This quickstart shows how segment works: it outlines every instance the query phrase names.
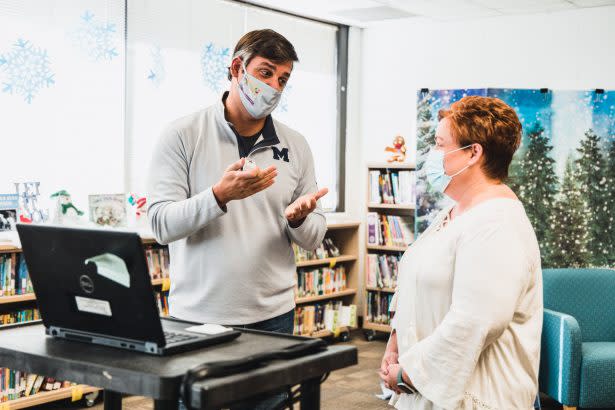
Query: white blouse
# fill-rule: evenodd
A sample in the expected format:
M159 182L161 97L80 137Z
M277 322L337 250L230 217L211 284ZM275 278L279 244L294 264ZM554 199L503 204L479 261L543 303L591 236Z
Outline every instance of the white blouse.
M405 253L400 263L398 287L390 310L397 310L391 325L397 332L399 361L420 394L394 396L390 403L398 409L434 410L439 409L532 409L538 388L538 375L543 309L542 277L539 248L534 231L519 200L496 198L480 203L446 224L450 208L443 210L431 225Z

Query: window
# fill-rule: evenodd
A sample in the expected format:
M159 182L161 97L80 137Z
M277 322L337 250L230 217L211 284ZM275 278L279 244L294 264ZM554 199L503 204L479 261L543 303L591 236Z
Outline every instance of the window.
M87 194L128 192L145 193L148 168L154 146L165 127L172 121L215 103L230 84L226 77L234 45L246 31L268 27L280 32L294 44L300 58L274 116L305 136L314 154L318 184L331 190L322 202L327 210L336 210L339 204L341 157L338 120L338 27L238 3L219 0L59 0L42 2L35 0L0 0L0 134L5 147L0 192L14 192L13 182L33 180L41 182L43 200L59 189L69 190L77 207L87 210Z
M111 193L122 192L124 188L124 86L124 1L117 0L99 1L42 1L32 0L12 1L0 0L0 131L2 150L0 192L11 193L15 192L14 182L41 181L43 206L53 192L64 189L71 193L76 204L83 210L87 210L87 194L92 193Z

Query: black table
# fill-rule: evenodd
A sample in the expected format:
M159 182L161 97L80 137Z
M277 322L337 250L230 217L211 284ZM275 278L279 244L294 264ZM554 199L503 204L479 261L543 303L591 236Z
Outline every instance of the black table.
M159 357L112 348L56 339L46 336L41 322L14 326L0 330L0 366L6 367L99 387L105 390L105 409L121 409L121 394L153 397L155 409L177 409L181 378L188 369L201 363L241 358L254 354L293 345L306 338L240 329L243 334L233 341L219 345L164 357ZM325 374L357 363L357 349L352 346L330 346L325 350L319 353L290 360L273 362L263 367L247 372L230 376L208 379L194 384L191 394L193 407L205 409L216 409L261 393L293 385L301 385L301 408L306 409L320 409L320 380Z

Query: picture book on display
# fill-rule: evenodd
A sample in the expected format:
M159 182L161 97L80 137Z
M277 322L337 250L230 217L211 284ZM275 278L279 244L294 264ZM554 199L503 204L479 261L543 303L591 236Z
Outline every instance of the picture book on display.
M89 210L90 220L96 224L102 226L118 227L122 226L126 226L127 222L126 207L126 201L125 194L99 194L97 195L89 195Z
M17 194L0 194L0 232L6 231L10 231L15 230L15 226L17 221L17 211L19 207L19 202Z

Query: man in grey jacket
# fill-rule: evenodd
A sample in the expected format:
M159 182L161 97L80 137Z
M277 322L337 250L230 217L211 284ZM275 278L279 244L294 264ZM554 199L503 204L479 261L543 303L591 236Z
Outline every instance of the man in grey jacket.
M149 172L148 195L148 218L157 241L169 245L171 266L170 315L182 319L204 323L244 326L263 330L293 333L295 264L291 241L306 249L314 249L321 243L326 231L326 220L317 202L328 190L317 188L312 154L304 137L271 117L298 58L293 46L286 38L271 30L259 30L245 34L237 44L229 70L230 90L214 105L175 121L164 132L155 150Z

